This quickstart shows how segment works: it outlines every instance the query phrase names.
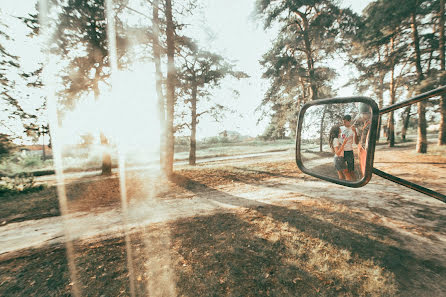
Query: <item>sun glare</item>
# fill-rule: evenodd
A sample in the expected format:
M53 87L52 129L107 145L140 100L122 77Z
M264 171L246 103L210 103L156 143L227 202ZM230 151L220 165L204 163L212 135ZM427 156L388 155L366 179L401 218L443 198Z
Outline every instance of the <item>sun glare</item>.
M110 113L109 120L107 124L108 127L104 127L105 131L126 151L132 150L136 148L145 148L149 150L159 150L160 132L160 125L158 113L154 73L152 65L138 64L131 70L117 72L116 81L117 85L110 96L113 97L112 104L105 103ZM103 98L105 102L108 98Z
M99 144L99 133L103 132L112 144L118 146L125 155L141 154L142 161L147 161L147 158L159 158L160 142L160 126L157 103L153 66L146 64L136 64L129 70L117 72L113 89L102 89L100 98L96 101L91 94L79 102L72 111L67 111L63 119L60 140L64 145L74 145L82 143L82 135L91 135L95 137L95 142Z

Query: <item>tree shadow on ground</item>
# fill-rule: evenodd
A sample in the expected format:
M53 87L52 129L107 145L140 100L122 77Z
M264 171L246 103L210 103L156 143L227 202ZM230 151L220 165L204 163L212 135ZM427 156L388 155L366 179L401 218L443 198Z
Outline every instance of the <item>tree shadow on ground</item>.
M173 280L177 295L186 296L419 296L446 296L446 268L439 262L428 260L407 250L403 244L415 240L397 233L393 230L365 220L360 214L325 203L304 204L297 202L288 206L272 205L243 198L223 192L188 178L177 176L180 185L195 193L196 197L237 207L233 210L178 220L141 229L134 230L130 237L133 256L136 296L148 296L151 292L146 284L150 281L152 271L161 271L169 264L174 274ZM17 256L0 257L0 296L69 296L71 287L67 264L67 256L64 246L60 244L20 252ZM74 258L83 296L130 296L125 237L118 233L116 238L86 242L76 242ZM164 235L169 245L158 243ZM168 263L155 260L169 258Z
M250 219L233 213L219 213L211 216L203 216L181 220L172 225L172 234L173 248L178 254L180 260L176 269L177 275L177 292L181 296L325 296L340 294L350 291L360 292L357 283L348 284L336 278L327 279L311 272L298 262L281 240L271 241L256 235L255 227L250 224Z
M446 286L442 284L446 278L446 268L435 261L424 259L405 249L402 244L412 240L408 238L402 239L403 235L397 233L391 229L363 220L359 215L343 213L342 215L325 211L321 208L292 209L285 207L258 202L228 194L187 178L188 189L194 192L199 197L239 207L249 207L264 215L282 223L286 223L300 231L311 235L340 249L344 249L364 260L372 260L379 265L394 274L398 285L400 296L422 296L429 292L433 295L446 295ZM394 242L391 244L383 243L387 241Z
M350 199L341 199L334 201L334 198L322 198L325 200L331 201L339 205L344 205L348 207L366 208L370 211L388 217L392 217L396 213L399 220L410 222L412 225L415 217L425 221L417 221L424 224L423 228L446 235L446 225L445 208L443 204L428 204L423 200L409 200L403 196L393 195L390 200L388 197L382 199L381 203L378 205L369 204L370 199L369 195L377 196L377 192L369 189L366 195L357 195L353 192ZM271 188L294 192L298 192L302 193L304 188L303 184L293 184L274 181L274 182L263 181L261 187ZM313 193L327 192L326 187L314 184L309 186L305 185L306 190L314 189ZM382 192L381 195L389 196L389 193ZM363 189L355 189L357 190L364 191Z
M241 167L234 167L234 169L235 169L252 173L256 173L266 175L271 177L275 177L292 178L296 178L296 176L289 175L285 175L277 172L266 171L264 170L252 169ZM296 166L296 171L301 171L297 168Z

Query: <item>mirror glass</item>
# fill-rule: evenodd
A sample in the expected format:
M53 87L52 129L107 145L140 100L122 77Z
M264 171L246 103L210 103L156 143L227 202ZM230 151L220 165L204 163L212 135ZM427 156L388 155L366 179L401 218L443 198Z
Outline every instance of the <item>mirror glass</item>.
M372 116L372 109L368 104L360 102L353 102L349 103L334 103L315 105L310 106L305 112L303 116L303 120L300 132L300 152L302 164L307 170L320 175L344 181L355 182L359 181L364 177L367 154L367 148L369 141L369 133Z

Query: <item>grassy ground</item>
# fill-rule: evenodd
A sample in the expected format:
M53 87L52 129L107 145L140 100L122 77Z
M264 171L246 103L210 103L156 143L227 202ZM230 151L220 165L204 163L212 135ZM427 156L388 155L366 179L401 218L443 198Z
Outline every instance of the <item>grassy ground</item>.
M197 159L261 153L267 152L282 151L293 149L295 144L295 139L288 139L272 141L264 141L255 139L241 142L198 143L196 155ZM31 154L27 156L17 153L0 162L0 178L3 176L14 176L21 173L31 173L35 176L54 174L53 159L42 160L40 154ZM63 166L64 172L77 172L97 170L101 170L102 151L100 146L95 146L90 149L73 147L65 149L63 156ZM148 163L152 163L159 158L159 153L155 152L148 152L144 150L137 150L129 152L126 156L126 164L129 166L140 166ZM189 145L176 145L175 148L174 160L179 161L188 160L189 154ZM116 154L112 153L112 164L116 167L118 162Z
M295 144L295 139L284 139L286 140L266 141L254 140L250 141L235 143L200 144L197 147L197 157L200 158L237 155L260 153L265 152L289 150L294 148ZM175 160L184 160L188 158L189 150L189 146L179 146L175 155Z
M411 267L409 273L413 274L419 269L428 269L432 272L442 272L434 263L421 263L410 254L387 243L369 239L368 235L383 232L372 225L364 224L355 213L323 204L302 204L293 209L278 206L215 214L211 216L199 216L149 228L133 233L130 237L133 260L133 273L130 278L126 257L126 245L124 236L104 241L75 243L75 259L79 281L83 296L130 296L130 281L134 282L136 296L162 295L197 296L391 296L397 294L399 286L405 292L408 281L405 277L415 277L404 270ZM69 296L71 287L67 264L66 249L61 245L35 250L29 250L19 256L3 260L1 267L1 293L5 296ZM341 225L352 220L357 221L348 232ZM362 232L352 237L353 230ZM166 276L153 283L161 275Z
M423 210L423 218L427 223L412 229L400 222L392 221L402 226L395 228L383 223L390 220L386 209L375 208L371 200L364 205L358 205L365 197L358 197L357 204L348 205L344 202L326 198L314 199L289 190L283 193L283 199L270 204L263 203L250 207L236 207L211 214L193 216L135 228L129 234L119 233L111 238L99 238L72 241L73 254L68 254L65 244L48 245L0 255L0 296L70 296L75 283L83 296L177 296L445 296L446 265L442 259L435 260L413 251L411 247L419 245L428 253L432 244L441 242L435 232L443 232L440 225L446 226L445 216L434 219L434 213L442 210L438 206ZM178 167L174 178L158 195L158 199L205 199L209 201L230 203L244 198L236 190L243 187L276 188L280 185L288 189L293 184L304 187L314 179L299 172L293 160L264 160L255 158L244 162ZM70 182L67 188L70 212L85 211L100 214L104 209L120 207L119 181L115 175L106 179L98 177L83 178ZM16 222L60 215L55 187L49 187L41 192L15 195L1 198L0 216L5 226ZM128 175L129 199L137 199L152 186L134 176ZM415 203L406 206L406 197L391 200L401 211L410 206L415 212ZM76 272L70 276L68 264L72 258ZM386 162L387 151L378 161ZM249 193L262 197L263 191ZM375 193L384 199L386 193ZM345 196L345 187L341 191Z

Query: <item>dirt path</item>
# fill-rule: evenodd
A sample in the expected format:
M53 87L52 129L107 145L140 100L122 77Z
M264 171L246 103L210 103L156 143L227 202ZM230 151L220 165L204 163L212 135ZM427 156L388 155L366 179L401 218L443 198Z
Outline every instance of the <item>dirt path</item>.
M277 205L288 207L304 201L331 201L358 211L369 220L399 232L406 238L415 239L408 248L427 259L442 258L446 251L446 204L414 191L392 183L375 176L365 188L353 189L307 178L297 179L286 177L273 177L261 182L245 183L237 182L216 187L205 186L182 197L154 198L134 201L130 204L127 218L123 215L119 208L89 212L78 212L62 217L52 217L9 224L0 228L0 256L27 248L40 247L44 245L63 242L68 239L81 240L92 238L108 238L121 235L126 228L133 230L153 224L176 220L183 218L209 214L233 208L255 208L260 206Z
M172 182L162 184L151 172L137 171L128 174L126 182L129 205L127 215L121 213L120 183L117 177L86 176L66 178L69 214L63 218L55 211L58 206L56 189L51 188L27 195L4 198L2 217L0 231L0 296L64 296L70 294L73 282L88 296L130 296L133 289L136 296L193 296L268 295L268 290L279 296L295 296L297 292L306 296L446 296L446 204L376 176L363 188L353 189L317 180L298 171L291 151L266 159L261 157L205 163L195 167L177 167ZM385 152L382 157L378 156L380 168L390 173L406 173L406 178L416 182L426 182L426 175L440 173L437 179L430 178L427 183L440 189L444 186L444 157L409 155L409 159L396 165L389 162L389 153ZM68 273L69 267L77 271L78 278ZM70 239L72 244L64 245Z

